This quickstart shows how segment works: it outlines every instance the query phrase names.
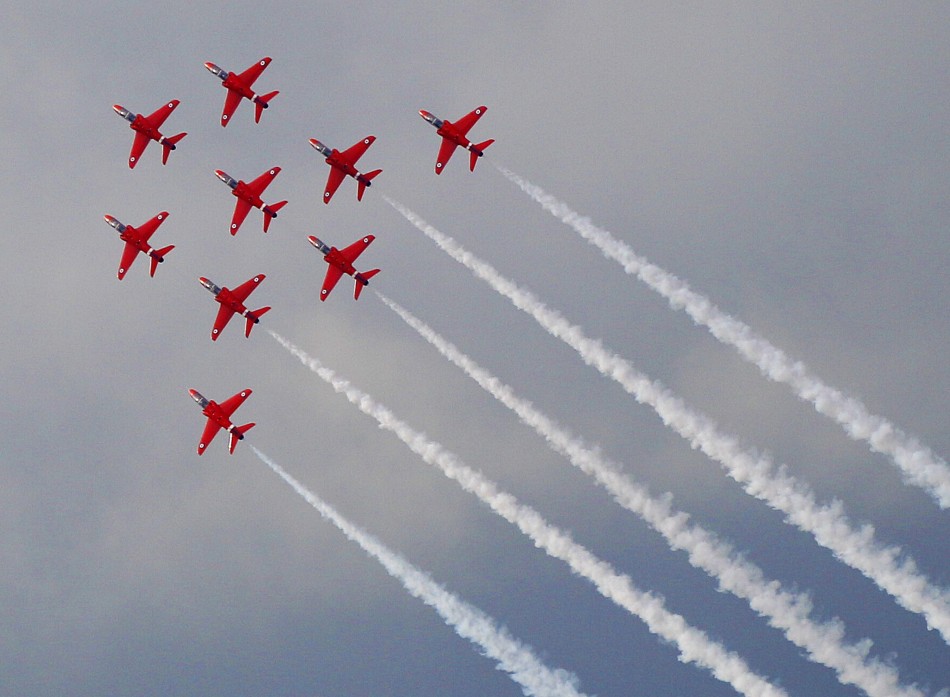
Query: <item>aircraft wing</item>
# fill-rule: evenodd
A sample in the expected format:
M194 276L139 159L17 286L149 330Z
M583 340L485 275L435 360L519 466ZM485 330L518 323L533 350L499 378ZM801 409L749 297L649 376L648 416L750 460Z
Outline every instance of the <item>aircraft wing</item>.
M333 265L329 265L326 274L321 292L321 301L325 301L328 296L342 276L343 272L339 267Z
M324 203L329 203L332 197L345 177L345 172L341 169L331 166L325 190L324 199Z
M281 167L273 167L262 174L247 184L248 188L257 196L261 196L265 190L281 170Z
M239 79L248 87L251 87L271 61L271 57L265 57L260 60L238 75Z
M350 164L353 165L359 160L369 147L376 140L375 136L370 135L355 144L341 153L342 158Z
M251 209L251 205L242 199L237 199L231 225L230 231L232 235L236 235L238 230L246 218Z
M230 89L227 89L221 121L224 126L230 120L236 110L242 99L242 95L238 92Z
M264 274L259 274L233 289L231 289L231 292L239 302L244 303L250 294L266 277Z
M455 128L463 135L466 135L468 132L487 110L487 106L480 106L454 123Z
M172 112L176 109L180 102L179 100L175 99L168 102L147 117L153 127L157 129L161 127L164 122Z
M235 311L229 307L221 304L218 310L213 327L211 335L212 340L215 341L234 315Z
M372 243L375 238L373 235L368 235L339 251L340 253L348 263L353 264L363 251Z
M221 427L215 420L208 418L207 422L200 438L197 450L198 454L202 455L206 448L214 439Z
M167 211L163 211L136 229L143 241L148 241L158 227L162 224L169 214Z
M439 152L437 158L437 164L435 170L437 174L440 174L458 146L458 144L451 140L443 137Z
M129 164L130 168L134 168L144 151L146 147L151 140L148 135L140 131L136 131L130 153L129 160Z
M226 416L230 418L234 411L248 398L253 391L250 389L244 389L226 400L219 405Z
M139 249L133 244L129 242L126 242L122 254L118 271L118 279L123 279L126 273L138 255Z

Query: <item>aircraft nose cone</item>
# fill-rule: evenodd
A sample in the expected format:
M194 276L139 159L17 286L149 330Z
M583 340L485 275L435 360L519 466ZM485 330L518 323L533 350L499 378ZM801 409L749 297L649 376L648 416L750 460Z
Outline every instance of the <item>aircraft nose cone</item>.
M209 281L207 278L203 277L199 277L199 282L203 285L208 286L206 285L210 282Z
M428 112L424 110L420 110L419 113L421 117L427 120L431 119L431 114Z
M105 221L106 222L110 224L114 221L114 218L110 215L107 214L103 216L103 217Z
M205 62L204 65L208 70L213 72L214 70L217 66L211 62Z
M124 110L124 109L121 105L115 104L114 104L112 108L117 113L121 114Z

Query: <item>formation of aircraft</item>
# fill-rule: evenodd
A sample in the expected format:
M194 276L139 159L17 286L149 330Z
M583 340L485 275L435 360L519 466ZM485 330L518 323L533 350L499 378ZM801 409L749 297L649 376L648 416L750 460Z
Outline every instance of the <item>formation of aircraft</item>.
M323 254L328 266L321 292L320 300L324 302L344 273L354 277L355 281L354 299L358 299L363 288L369 284L369 279L379 273L380 269L375 269L362 273L356 272L353 263L374 240L376 236L368 235L341 250L327 245L315 236L308 236L310 244Z
M369 135L343 151L327 146L315 138L309 139L310 145L323 156L330 169L323 197L324 204L328 204L346 176L356 179L358 202L382 170L378 169L363 173L356 168L357 163L377 138ZM322 254L328 264L319 299L324 302L345 273L355 280L354 299L358 300L363 289L381 269L358 272L353 264L376 238L370 234L341 249L327 245L315 236L308 236L309 243ZM254 103L256 124L278 91L258 95L251 88L272 60L264 57L240 73L229 72L210 62L204 64L207 70L220 79L226 93L220 124L226 127L243 99ZM215 170L215 176L229 187L236 200L229 233L235 235L253 207L263 212L263 232L267 232L271 221L286 204L286 200L266 205L261 197L282 168L274 166L249 182L234 179L222 170ZM129 168L135 168L149 142L154 141L163 146L162 163L167 164L169 154L187 134L183 132L173 136L164 136L159 129L181 102L174 98L149 115L135 113L115 103L113 110L129 123L135 135L128 161ZM199 281L214 297L219 306L211 332L211 340L215 342L236 313L246 318L245 336L249 337L252 328L271 307L265 306L252 311L245 304L249 296L267 276L258 274L235 288L220 287L206 277L199 277ZM475 164L494 139L473 143L466 136L488 108L481 106L454 122L443 120L424 110L419 111L422 118L435 127L442 140L435 167L436 174L440 174L457 148L462 147L470 152L470 169L474 171ZM111 215L104 215L105 221L118 232L125 245L118 270L118 277L121 281L140 252L150 257L150 275L154 276L157 266L175 246L153 249L148 241L170 213L163 210L138 228L123 223ZM229 452L233 454L236 444L255 423L238 426L232 423L231 416L253 391L246 388L218 404L190 388L189 394L199 405L207 421L197 447L199 457L222 428L229 432Z
M381 173L381 168L364 174L355 169L355 165L369 147L375 140L375 136L370 135L341 152L334 148L330 148L312 137L309 141L312 147L325 156L327 164L331 167L324 194L324 203L328 204L345 176L350 176L356 179L358 183L357 198L360 202L367 186L371 186L371 180Z
M183 132L171 137L164 137L159 130L169 116L181 102L174 98L149 115L135 114L118 104L113 105L114 111L128 122L135 133L128 162L130 168L134 168L149 142L155 141L161 144L163 148L162 163L166 165L170 151L176 149L176 144L188 134Z
M489 139L480 143L474 144L466 138L468 132L487 110L487 106L481 106L454 122L440 119L424 109L419 111L421 117L436 128L438 134L442 139L435 167L435 171L437 175L441 173L458 146L460 146L470 151L470 170L474 171L477 160L494 141L494 139Z
M253 427L255 423L248 423L238 427L232 423L230 418L234 412L247 398L253 392L249 388L241 391L219 404L204 397L195 389L189 389L189 393L202 409L202 414L208 418L197 447L198 456L202 455L220 430L224 428L229 434L229 452L233 454L237 441L243 439L245 433Z
M222 80L223 87L227 89L221 120L222 127L226 127L242 99L249 99L255 106L255 122L259 123L263 110L269 107L269 101L280 92L274 91L264 95L257 95L252 91L251 87L271 61L271 57L264 57L241 73L230 73L210 62L204 64L207 70Z
M267 233L271 218L276 218L278 212L287 202L286 200L270 205L264 204L261 195L281 170L281 167L274 167L266 171L250 182L234 179L221 170L215 170L216 177L229 186L233 195L237 198L230 228L231 236L235 235L252 207L261 209L264 215L263 226L263 231Z
M271 306L265 306L253 311L248 310L244 303L249 296L265 278L265 274L259 274L233 289L219 287L205 277L199 277L200 283L214 295L216 301L220 304L211 333L211 340L216 341L221 332L236 313L246 318L245 336L249 337L252 327L260 321L260 317L270 310Z
M108 214L104 215L104 220L119 233L120 238L125 244L117 274L119 280L123 279L127 271L137 257L139 253L144 253L150 257L150 276L154 277L157 264L163 262L166 255L173 249L173 244L157 250L151 247L148 242L155 231L170 214L166 211L162 211L138 228L124 224L114 217Z

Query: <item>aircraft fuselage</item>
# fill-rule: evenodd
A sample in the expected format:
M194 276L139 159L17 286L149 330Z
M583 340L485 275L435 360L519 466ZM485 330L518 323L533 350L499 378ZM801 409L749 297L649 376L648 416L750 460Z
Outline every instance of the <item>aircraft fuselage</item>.
M159 262L163 262L164 258L153 248L148 243L143 237L142 233L136 228L130 225L125 225L111 215L105 215L104 218L106 222L118 232L121 240L127 243L132 244L135 248L153 258ZM163 216L159 215L159 220L162 220Z
M224 87L259 105L263 108L268 108L268 103L262 99L235 73L226 71L212 63L206 62L205 67L213 74L220 78ZM266 68L266 63L262 62Z
M346 274L352 276L356 273L355 268L341 253L336 247L328 246L316 237L310 236L308 239L312 245L324 254L324 258L327 263L338 268Z

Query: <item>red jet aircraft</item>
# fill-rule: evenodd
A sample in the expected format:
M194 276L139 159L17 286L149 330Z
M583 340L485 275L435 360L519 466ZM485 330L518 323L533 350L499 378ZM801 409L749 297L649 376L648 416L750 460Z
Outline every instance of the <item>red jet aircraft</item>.
M264 214L263 231L267 233L271 218L277 217L277 213L287 202L286 200L270 205L264 205L261 195L281 170L281 167L273 167L249 183L239 180L235 180L222 170L215 170L216 176L231 188L231 192L237 199L230 229L230 234L235 235L252 207L260 208Z
M268 306L252 311L248 310L244 302L250 294L265 278L265 274L259 274L234 289L220 288L204 276L199 278L200 283L215 296L215 299L220 305L210 337L215 341L221 332L229 322L236 312L246 318L246 337L248 337L254 324L259 322L261 316L272 308Z
M242 426L234 426L230 420L230 416L246 399L252 393L252 389L245 389L219 404L212 400L208 400L195 390L190 388L189 392L192 397L203 409L202 414L209 418L202 433L197 449L199 456L203 454L206 448L213 440L220 429L224 428L230 433L229 450L232 455L237 441L243 439L246 432L256 424L251 422Z
M134 168L149 142L154 140L163 146L163 165L167 163L168 156L170 151L176 149L176 144L188 134L181 133L171 137L163 137L159 129L167 118L179 104L179 100L173 99L148 116L140 114L134 114L127 109L117 104L113 106L114 111L130 123L130 127L135 133L129 159L129 167Z
M220 124L225 128L243 97L255 103L255 122L259 123L263 110L269 107L269 101L280 92L274 91L262 96L255 94L250 88L271 61L271 57L265 57L240 74L230 73L210 62L203 64L210 72L221 79L223 86L228 90L225 101Z
M369 235L341 250L334 247L330 247L314 236L308 237L310 243L323 254L328 267L321 292L321 301L325 301L331 291L344 273L354 277L356 281L355 285L354 298L358 299L363 287L368 285L369 279L379 273L380 269L375 269L362 273L356 272L353 263L375 238L373 235Z
M346 175L353 177L358 181L358 188L357 199L361 200L366 187L371 186L371 180L383 171L379 169L364 174L355 169L355 164L375 140L375 136L371 135L342 152L330 148L313 138L309 140L312 147L326 157L326 161L331 167L324 195L324 203L328 204Z
M147 243L151 236L167 217L170 213L163 211L142 225L137 228L122 223L111 215L104 215L105 221L119 232L120 238L125 244L117 274L119 280L123 279L127 271L136 258L139 252L146 253L151 259L150 274L153 278L158 264L164 261L164 257L175 247L171 245L158 250L154 249Z
M487 106L480 106L454 123L447 120L441 120L425 110L420 110L420 116L435 127L442 140L435 167L436 175L440 174L458 146L462 146L470 151L470 170L473 171L478 158L484 154L484 150L493 143L495 139L490 139L477 144L472 143L465 137L471 128L487 110Z

